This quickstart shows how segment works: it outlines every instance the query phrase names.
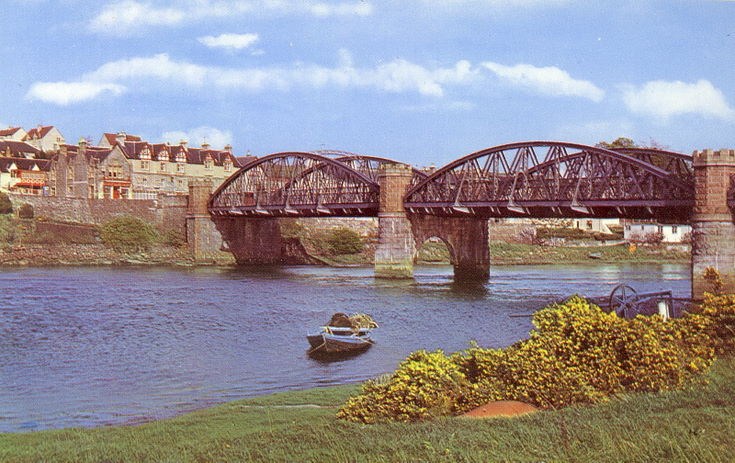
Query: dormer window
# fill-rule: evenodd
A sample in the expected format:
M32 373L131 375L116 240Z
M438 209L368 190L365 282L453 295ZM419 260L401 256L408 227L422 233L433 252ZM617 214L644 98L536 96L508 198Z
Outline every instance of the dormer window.
M148 148L144 148L141 152L140 155L140 159L150 160L151 156L150 157L150 152Z
M204 161L204 165L206 169L210 169L212 168L214 163L213 162L212 158L209 156L207 156Z
M184 153L181 151L179 151L176 155L176 162L181 163L182 163L186 162L186 158Z
M228 172L232 169L233 165L232 161L230 158L226 158L223 164L224 168L224 170Z

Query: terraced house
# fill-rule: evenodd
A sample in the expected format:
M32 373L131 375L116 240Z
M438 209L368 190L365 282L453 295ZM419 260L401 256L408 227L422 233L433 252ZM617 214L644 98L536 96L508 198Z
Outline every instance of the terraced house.
M149 143L136 136L123 133L113 134L103 134L98 146L90 146L84 139L77 145L62 145L59 153L55 158L50 174L51 194L64 197L108 198L113 199L153 199L159 194L188 194L189 182L194 179L210 179L216 188L237 169L237 162L229 145L223 150L216 150L205 144L200 148L190 148L184 140L177 145Z
M24 194L31 194L35 195L48 194L47 184L50 161L44 158L44 153L40 150L11 136L0 138L0 191L6 191ZM9 129L17 133L23 129ZM1 136L4 131L0 131Z

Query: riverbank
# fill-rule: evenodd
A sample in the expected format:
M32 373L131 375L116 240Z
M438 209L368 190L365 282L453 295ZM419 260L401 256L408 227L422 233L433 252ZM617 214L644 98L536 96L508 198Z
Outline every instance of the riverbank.
M315 462L332 461L398 462L573 461L617 462L622 461L681 461L718 462L735 461L735 447L729 444L735 439L735 358L718 359L705 379L706 383L682 391L621 396L601 405L573 407L507 419L472 420L465 418L446 418L430 422L411 424L394 423L368 426L337 420L335 414L338 407L358 389L354 385L284 393L235 402L165 420L133 426L62 430L0 435L0 461L27 462L49 461L60 462L161 462L241 461L256 462L291 461Z

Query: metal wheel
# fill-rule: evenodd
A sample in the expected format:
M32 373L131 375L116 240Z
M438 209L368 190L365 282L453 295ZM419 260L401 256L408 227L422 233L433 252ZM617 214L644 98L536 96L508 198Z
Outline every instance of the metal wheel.
M624 317L634 309L637 299L637 292L631 287L625 284L620 284L613 289L610 295L609 302L610 311L615 311L618 316Z

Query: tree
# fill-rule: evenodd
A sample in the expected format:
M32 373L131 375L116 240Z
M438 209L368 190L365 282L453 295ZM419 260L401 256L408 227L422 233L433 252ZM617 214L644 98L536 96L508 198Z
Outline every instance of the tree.
M594 146L606 149L627 148L635 148L640 147L632 139L625 137L620 137L615 140L611 142L601 141Z

